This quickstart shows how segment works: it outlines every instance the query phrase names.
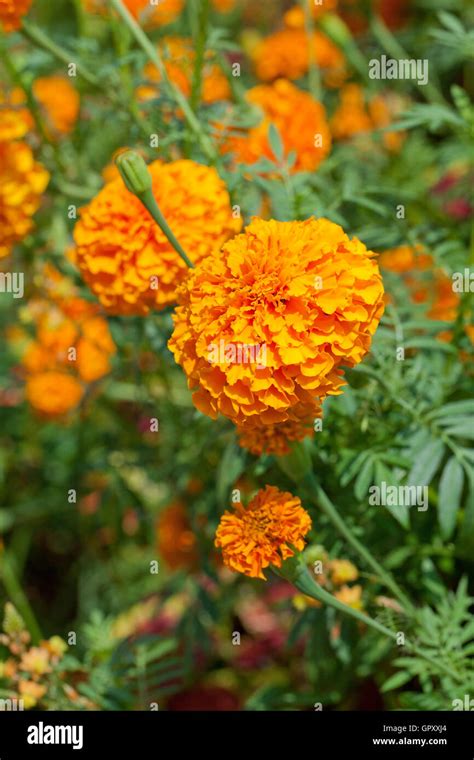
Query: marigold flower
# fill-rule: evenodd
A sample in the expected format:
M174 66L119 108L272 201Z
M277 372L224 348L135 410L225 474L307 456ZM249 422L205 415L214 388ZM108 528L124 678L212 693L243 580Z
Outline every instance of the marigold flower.
M50 662L50 655L47 649L40 647L32 647L22 655L19 665L20 670L30 673L31 675L40 676L51 671Z
M351 586L344 585L339 590L334 593L335 598L344 604L358 610L363 609L362 594L362 587L359 585Z
M165 68L169 78L182 92L186 97L190 97L195 61L195 54L192 40L184 37L167 37L162 47ZM221 69L212 59L212 52L209 51L203 67L202 78L202 87L201 98L203 103L208 104L218 101L230 99L231 91L227 78ZM147 63L143 72L146 79L153 83L161 83L160 73L152 63ZM157 90L152 86L146 85L139 88L138 95L144 98L157 97Z
M42 697L47 693L47 687L34 681L26 680L20 680L18 684L18 689L26 709L29 709L35 706Z
M253 59L257 77L264 82L269 82L281 77L293 80L301 79L308 71L312 54L317 66L321 69L326 82L329 86L334 85L340 85L346 76L344 56L338 47L322 33L318 31L313 32L311 41L304 29L288 29L278 31L262 40L253 50Z
M329 154L331 146L331 137L324 106L313 99L310 94L300 90L287 80L279 79L271 85L260 85L249 90L246 97L251 103L260 107L262 111L262 121L256 126L250 129L246 135L240 136L231 134L224 139L221 150L226 153L233 153L236 161L249 164L253 164L263 156L274 158L270 144L268 134L270 124L274 124L280 133L286 155L294 151L297 156L291 171L310 171L316 169L324 158Z
M295 5L285 12L284 17L284 22L286 27L296 29L301 29L305 27L305 10L299 5ZM315 3L314 0L307 0L307 4L311 12L312 19L316 20L325 13L330 12L335 10L338 4L338 0L325 0L319 3Z
M268 425L262 424L252 418L237 428L238 439L240 446L249 450L252 454L259 456L263 454L273 454L277 456L283 456L289 453L291 442L300 441L307 437L312 436L314 431L314 418L322 415L320 404L316 403L306 406L301 411L301 416L297 419ZM294 410L295 415L299 415L299 410Z
M221 518L216 534L215 546L222 549L224 563L231 569L251 577L266 579L262 571L269 566L281 567L282 561L294 555L294 549L301 551L304 547L304 537L311 528L311 520L309 514L301 505L300 499L287 492L283 492L273 486L267 485L264 489L259 491L245 508L240 502L235 504L233 513L226 511Z
M20 28L22 17L28 13L32 0L0 0L0 27L2 27L5 32L11 32Z
M72 376L60 371L45 371L32 375L27 379L26 388L26 397L34 409L41 414L53 417L62 415L78 405L83 395L84 389L77 379Z
M75 226L76 260L85 281L110 313L143 315L153 308L162 308L175 301L176 289L187 273L187 267L138 199L127 190L122 180L119 178L107 184L81 212L80 219ZM228 193L216 170L188 160L181 160L167 164L157 160L148 166L153 179L153 191L163 214L180 243L193 261L197 263L213 252L218 251L222 243L241 228L241 219L233 217Z
M301 419L301 405L314 405L315 399L338 394L343 383L342 366L350 367L360 362L369 349L372 336L383 312L383 285L373 253L356 239L350 240L340 226L325 219L311 219L301 222L283 222L254 219L244 232L225 244L219 255L209 257L190 272L178 295L179 306L175 314L175 328L168 346L187 375L189 387L195 390L193 400L199 410L213 418L223 413L238 425L251 425L253 420L266 425ZM210 362L210 348L221 341L226 345L265 346L265 362Z
M151 4L149 0L124 0L124 4L134 18L146 26L162 26L173 22L179 15L183 9L184 5L184 0L162 0L158 3ZM84 0L86 9L91 12L97 12L102 13L106 11L107 7L105 0Z
M40 206L42 195L49 181L49 174L40 163L35 162L32 151L26 143L20 142L0 143L0 258L7 256L11 251L13 245L21 240L29 233L33 226L32 217Z
M352 83L341 88L340 103L331 120L331 127L334 138L343 140L389 126L394 116L400 109L401 103L395 98L380 94L371 99L366 106L364 91L358 84ZM398 151L404 139L404 133L399 131L383 132L382 141L387 150Z
M330 566L331 580L333 584L338 585L346 584L352 581L357 580L358 576L358 571L355 565L348 560L340 559L335 559L330 561L329 566Z
M79 115L80 99L78 92L67 78L60 76L50 76L36 79L33 85L33 94L45 110L50 124L53 130L61 134L67 134L73 129Z
M25 96L22 90L18 88L15 88L7 93L0 89L0 143L20 139L24 137L33 126L33 120L29 111L25 106Z
M156 531L158 551L168 566L172 570L184 567L189 569L195 566L197 561L197 555L196 538L192 530L185 506L180 502L176 502L166 507L159 515Z

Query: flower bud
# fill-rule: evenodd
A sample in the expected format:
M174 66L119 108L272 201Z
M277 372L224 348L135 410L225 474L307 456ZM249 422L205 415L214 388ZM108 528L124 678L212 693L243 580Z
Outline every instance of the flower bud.
M144 160L138 153L132 150L127 150L118 155L115 162L127 189L132 193L139 196L152 189L152 179L150 173Z

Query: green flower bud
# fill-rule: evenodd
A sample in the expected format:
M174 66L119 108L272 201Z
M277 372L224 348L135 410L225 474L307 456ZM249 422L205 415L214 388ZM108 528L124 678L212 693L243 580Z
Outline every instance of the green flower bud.
M24 630L26 626L23 619L11 602L6 602L4 610L3 629L5 633L11 636L18 634Z
M152 189L152 179L144 159L136 152L132 150L128 150L118 155L115 162L127 189L132 193L139 196Z

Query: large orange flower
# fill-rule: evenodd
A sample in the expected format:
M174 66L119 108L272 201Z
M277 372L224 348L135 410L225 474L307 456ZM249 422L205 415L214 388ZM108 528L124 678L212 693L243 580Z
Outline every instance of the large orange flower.
M107 184L81 213L81 217L75 227L76 261L86 282L110 313L143 315L153 308L162 308L175 301L176 288L187 274L186 266L139 200L127 190L122 180L119 178ZM193 262L198 262L219 248L233 234L241 229L241 218L233 218L228 192L216 170L188 160L180 160L167 164L157 161L149 165L153 181L153 191L163 214L177 238Z
M180 37L167 37L162 46L162 52L166 71L169 78L182 92L186 97L190 97L195 60L195 54L192 39ZM220 67L212 59L212 53L209 52L203 68L202 91L201 95L203 103L208 104L218 101L229 99L231 92L227 78ZM161 79L160 73L151 62L145 65L144 74L146 79L153 83L159 83ZM139 88L138 93L141 98L157 97L157 87L146 85Z
M315 64L321 69L327 85L334 86L340 85L346 76L344 56L336 45L319 31L315 31L310 39L304 29L294 28L287 28L279 31L263 39L255 48L252 53L257 77L265 82L272 81L281 77L293 80L302 78L309 70L311 56L314 56Z
M14 31L20 28L22 18L29 10L32 0L0 0L0 26L6 32Z
M36 162L30 148L26 143L20 142L6 143L0 141L0 258L7 256L10 252L14 244L22 240L33 227L32 217L40 206L42 195L49 181L49 175L42 165Z
M311 528L311 520L309 515L301 505L300 499L287 492L281 492L276 487L267 485L264 489L259 491L246 508L240 503L235 504L233 513L226 511L222 517L216 533L215 545L222 549L224 563L231 569L251 577L266 579L262 571L270 565L280 568L282 561L294 555L294 549L301 551L304 547L304 537Z
M33 85L33 91L35 96L45 110L50 126L57 132L63 134L67 134L73 129L78 117L80 104L80 100L78 92L67 78L60 76L47 76L49 77L38 78Z
M324 106L313 99L310 94L300 90L287 80L279 79L271 85L261 85L248 90L247 99L262 110L262 119L258 125L250 129L246 135L240 136L230 134L224 141L222 145L223 152L234 153L236 161L251 164L255 163L263 156L274 158L269 139L269 127L271 123L277 127L282 139L286 156L294 151L297 157L291 171L310 171L316 169L329 152L331 147L331 137Z
M272 424L301 419L301 405L314 405L315 399L338 394L343 383L342 367L358 364L367 352L383 311L383 285L373 253L357 239L350 240L341 227L325 219L296 222L265 221L255 218L244 232L225 244L219 255L209 257L190 272L178 295L180 305L175 314L175 328L168 346L186 373L196 407L214 419L221 413L239 425Z
M268 425L262 424L258 418L251 417L244 423L237 428L238 438L240 446L249 450L252 454L259 456L263 454L273 454L277 456L283 456L289 453L292 441L300 441L307 437L312 436L314 429L314 421L316 417L321 417L322 411L319 403L315 400L313 404L301 405L302 409L294 408L293 412L295 419Z

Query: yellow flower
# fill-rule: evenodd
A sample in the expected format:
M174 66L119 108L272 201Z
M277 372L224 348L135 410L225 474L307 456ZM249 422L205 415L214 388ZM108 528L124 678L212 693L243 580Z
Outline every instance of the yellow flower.
M28 145L22 142L6 143L1 142L0 147L0 258L7 256L11 251L14 244L20 241L29 233L33 226L32 217L40 206L42 195L49 181L49 175L42 165L35 162L33 154Z
M302 408L314 405L315 400L340 393L343 382L342 366L350 367L359 363L367 352L383 311L383 285L373 253L356 239L350 240L341 227L325 219L296 222L265 221L255 218L244 232L225 244L219 255L209 257L192 270L178 293L179 305L174 317L175 329L168 345L186 374L196 408L214 419L221 413L239 425L272 425L290 420L300 421ZM214 347L223 345L235 349L228 354L215 356Z
M264 489L259 491L245 508L240 502L234 505L234 512L224 512L216 533L215 546L222 549L224 563L231 569L251 577L266 579L262 571L269 566L281 567L282 561L294 555L294 549L301 551L304 547L304 537L311 528L311 520L309 515L301 505L300 499L287 492L281 492L276 487L267 485Z
M0 143L19 139L24 137L33 126L33 120L27 108L25 106L25 95L21 89L15 88L11 92L6 93L0 89Z
M21 20L24 15L26 15L30 7L32 0L0 0L0 27L3 27L4 32L10 32L19 29L21 25Z
M47 690L45 686L34 681L24 680L20 680L18 686L19 691L25 707L29 709L35 706L42 697L46 694Z
M363 609L362 596L362 587L358 585L350 587L344 584L339 590L334 593L335 598L344 604L358 610Z
M91 202L83 209L74 231L76 246L76 262L87 284L110 313L144 315L151 309L161 309L175 301L177 287L187 275L187 267L137 197L127 190L121 177L107 184ZM167 164L157 160L148 166L153 179L153 191L162 212L173 232L193 262L198 262L217 251L227 239L241 228L241 218L233 218L228 191L215 169L187 160L180 160Z
M329 562L331 577L331 581L336 585L341 585L358 579L358 569L350 561L342 559L334 559Z
M50 656L49 652L44 647L32 647L22 655L19 665L20 670L30 673L31 675L40 676L51 671L50 662L49 663Z

